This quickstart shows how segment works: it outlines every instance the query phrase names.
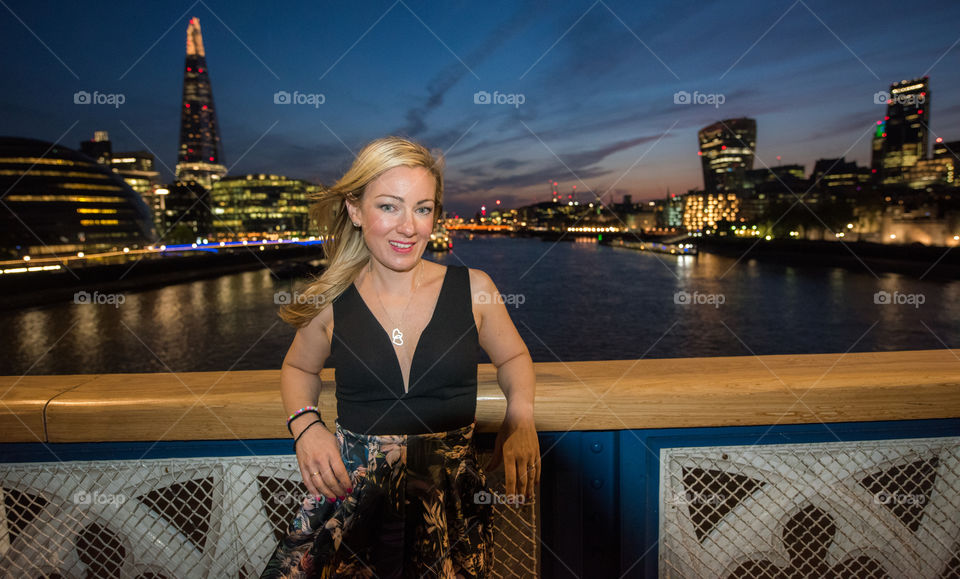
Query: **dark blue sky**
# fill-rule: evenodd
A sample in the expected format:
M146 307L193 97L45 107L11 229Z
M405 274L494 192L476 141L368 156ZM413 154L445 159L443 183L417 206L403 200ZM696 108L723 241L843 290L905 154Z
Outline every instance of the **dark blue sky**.
M931 75L931 132L948 140L960 140L960 2L946 0L911 6L900 1L634 2L615 0L572 2L430 2L400 0L364 3L161 2L143 3L7 2L0 10L4 89L0 94L1 134L39 138L75 147L98 129L109 130L115 150L150 149L165 179L171 178L176 156L186 26L191 15L200 18L228 168L232 174L268 172L328 183L340 175L363 142L387 134L404 134L447 153L448 209L469 213L499 197L507 205L549 198L548 179L559 180L563 192L576 188L647 199L702 186L696 130L724 117L751 116L758 120L757 168L782 162L805 164L808 174L815 159L845 155L865 165L869 161L870 125L883 115L883 106L874 104L874 93L902 79ZM73 94L79 90L124 94L124 105L74 105ZM273 104L276 91L324 94L321 106ZM723 94L723 105L674 104L675 92ZM474 104L477 91L523 95L523 105Z

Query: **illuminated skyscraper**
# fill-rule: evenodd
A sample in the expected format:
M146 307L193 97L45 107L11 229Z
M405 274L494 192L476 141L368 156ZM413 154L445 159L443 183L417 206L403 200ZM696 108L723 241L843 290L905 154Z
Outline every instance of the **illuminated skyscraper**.
M743 187L745 172L753 168L754 152L756 141L756 120L747 118L740 118L720 121L699 131L700 153L704 179L704 186L707 193L740 191Z
M937 138L933 148L933 158L943 158L945 157L952 158L956 161L960 159L960 141L946 142L941 138Z
M877 120L874 129L874 133L872 138L871 153L871 173L873 178L879 182L881 175L881 169L883 165L884 145L886 134L886 120Z
M908 169L927 157L928 147L927 142L931 100L928 77L891 84L887 98L887 111L884 119L878 127L874 142L873 168L880 182L886 184L903 183Z
M205 52L198 18L190 19L187 30L186 53L181 111L180 141L177 166L175 171L177 179L183 181L193 180L209 189L213 184L226 174L227 170L223 163L222 149L208 68L205 59Z

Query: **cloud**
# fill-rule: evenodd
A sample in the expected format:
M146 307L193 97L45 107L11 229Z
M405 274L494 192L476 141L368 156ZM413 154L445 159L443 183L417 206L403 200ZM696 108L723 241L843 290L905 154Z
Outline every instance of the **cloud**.
M302 139L279 134L269 134L261 140L239 164L230 171L231 176L260 173L281 173L290 178L302 179L317 183L330 184L340 178L352 162L353 157L350 151L336 140L329 142L315 141L308 144ZM346 143L356 150L358 144ZM278 171L279 166L284 169Z
M505 158L497 161L493 163L493 168L500 170L508 171L519 167L528 163L525 161L520 161L515 159L509 158Z
M824 140L848 134L858 136L872 127L876 127L877 113L872 114L868 112L866 112L847 118L842 118L836 122L831 124L826 128L793 141L795 143L813 142L818 143ZM879 112L882 117L884 109L880 107ZM863 140L870 140L867 136Z
M464 61L467 65L457 61L447 66L428 83L427 89L428 95L422 104L408 109L405 114L406 123L398 132L415 138L424 136L428 130L426 116L433 110L442 105L445 94L470 72L467 67L474 69L485 59L491 55L502 44L510 39L531 22L533 15L533 4L527 4L524 8L514 13L510 20L500 26L484 40L482 44L469 54Z
M615 170L597 166L602 160L618 152L624 151L645 143L655 142L661 135L648 135L630 139L621 140L605 146L573 153L557 153L559 160L550 155L547 161L538 168L515 175L508 175L502 171L496 171L492 177L474 178L486 173L484 166L460 171L458 177L450 180L455 184L450 188L451 197L462 198L473 192L500 189L514 190L532 186L542 185L553 179L562 178L566 180L572 179L585 183L589 180L599 178L607 175L616 174ZM494 167L504 160L493 163Z

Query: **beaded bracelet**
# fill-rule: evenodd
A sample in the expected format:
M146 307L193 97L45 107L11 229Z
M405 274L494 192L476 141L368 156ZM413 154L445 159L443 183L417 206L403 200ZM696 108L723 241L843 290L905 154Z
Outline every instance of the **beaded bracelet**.
M317 419L302 430L300 434L295 438L293 443L293 447L294 455L296 452L296 446L298 441L309 428L316 424L323 424L325 428L326 426L321 419Z
M304 414L311 413L315 413L320 419L319 409L315 406L305 406L292 414L288 417L287 421L287 425L288 431L292 434L291 424L293 420Z

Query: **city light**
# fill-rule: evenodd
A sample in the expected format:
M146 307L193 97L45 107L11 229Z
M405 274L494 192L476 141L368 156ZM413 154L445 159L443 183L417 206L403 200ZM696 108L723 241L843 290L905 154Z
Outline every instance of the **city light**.
M939 136L932 151L907 149L901 129L904 119L913 119L931 109L927 77L891 84L889 91L878 91L873 99L876 105L886 102L891 105L872 130L875 154L870 167L839 159L842 171L817 164L809 174L801 164L781 165L784 157L776 153L777 167L754 168L757 131L756 120L745 117L718 121L698 131L700 163L704 181L702 189L690 189L684 194L666 192L664 201L648 201L647 192L639 193L645 197L634 203L626 193L622 205L614 200L607 206L595 192L587 207L598 211L581 212L576 192L592 193L590 186L582 181L568 186L567 209L559 205L559 181L548 180L553 203L533 204L504 212L502 198L495 198L495 208L489 217L483 204L477 216L456 222L463 229L480 224L480 231L516 230L522 227L531 231L601 233L635 230L649 234L666 224L680 228L681 238L708 235L733 238L760 237L772 241L774 232L796 239L826 240L831 232L839 240L856 228L858 242L888 242L898 239L898 234L884 234L879 220L856 205L850 215L859 221L822 227L803 225L805 230L782 231L762 218L778 195L773 177L789 189L784 180L794 178L822 184L811 203L837 199L836 193L870 188L895 207L882 208L930 217L931 207L913 208L902 199L898 187L940 193L929 186L953 184L954 166L949 145ZM226 168L212 163L223 161L218 145L220 137L215 125L203 124L215 119L210 79L193 74L184 75L184 88L180 121L181 135L175 185L160 186L156 179L142 179L138 190L132 177L123 179L153 207L157 233L178 216L183 177L200 182L204 176L212 199L231 177L226 177ZM96 266L94 262L121 252L132 258L147 253L229 250L234 246L257 245L262 252L267 244L286 244L300 241L290 233L294 228L271 223L264 228L240 225L230 230L241 232L233 242L219 239L226 236L223 230L204 229L193 222L194 240L191 244L141 248L142 240L120 240L133 246L106 250L80 235L73 244L60 246L65 266L71 259L84 258L77 266ZM206 64L200 43L199 22L194 18L188 31L187 73L204 72ZM960 241L960 235L915 231L911 228L923 229L923 223L905 225L903 243L933 244L936 238L943 244ZM123 226L123 221L101 218L103 213L117 213L116 209L82 206L74 211L92 219L77 220L81 227ZM109 166L107 170L122 173L130 168L123 165L144 162L146 154L110 152L100 164ZM215 222L236 219L235 201L219 199L209 207ZM625 227L590 226L568 227L575 218L611 222L601 209L608 209ZM9 257L14 261L18 252L33 253L31 266L55 260L34 246L24 246ZM69 199L84 203L106 200L104 194L82 193ZM250 181L287 179L266 173L247 175L243 187L250 188ZM110 145L106 131L99 131L90 142ZM261 217L272 218L265 204L256 208ZM97 189L97 185L70 182L71 187ZM925 149L930 137L928 128L921 136ZM74 161L46 159L44 165ZM899 163L894 171L888 171L890 159ZM923 99L906 107L907 97ZM257 231L266 238L259 240L247 231ZM300 199L280 203L293 207ZM729 234L724 226L737 222ZM23 254L21 261L30 262L32 256ZM511 194L505 191L496 190L492 195ZM888 177L893 188L884 190ZM216 239L212 245L203 234ZM795 157L796 153L788 150L788 156ZM279 235L283 231L292 241ZM756 224L765 223L761 231Z
M616 226L600 227L583 226L581 227L571 227L567 228L568 233L569 232L602 233L607 232L617 232L622 230Z

